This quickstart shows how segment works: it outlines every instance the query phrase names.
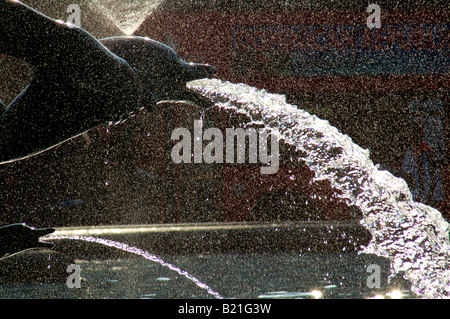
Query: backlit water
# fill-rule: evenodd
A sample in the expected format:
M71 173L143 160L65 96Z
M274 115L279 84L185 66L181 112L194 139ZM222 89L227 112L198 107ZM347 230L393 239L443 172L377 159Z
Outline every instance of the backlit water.
M92 0L87 3L94 11L101 12L126 34L131 35L157 6L163 1L161 0L139 1L128 1L106 0Z
M368 229L372 235L371 243L361 251L365 253L371 253L389 258L393 275L400 274L412 282L412 290L420 296L431 298L448 297L450 293L450 282L448 224L438 210L414 201L405 181L395 177L387 171L379 170L369 158L369 152L354 144L349 136L344 135L326 121L318 118L295 106L287 103L283 95L273 94L242 84L234 84L214 79L200 81L191 84L191 88L214 100L219 107L232 109L246 114L256 123L262 123L275 134L306 153L306 163L316 173L315 180L328 179L334 187L342 191L341 197L346 200L348 204L357 206L363 213L362 225Z

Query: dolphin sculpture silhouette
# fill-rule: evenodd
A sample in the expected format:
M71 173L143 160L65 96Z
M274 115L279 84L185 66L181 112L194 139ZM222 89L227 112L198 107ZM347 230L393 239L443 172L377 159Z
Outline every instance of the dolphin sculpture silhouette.
M27 249L41 247L46 248L50 248L54 245L51 243L43 242L39 241L39 238L54 232L56 230L52 228L41 228L37 229L21 223L13 224L0 227L0 258L5 257L5 255L13 254Z
M185 100L194 102L203 105L208 105L210 100L186 88L186 83L190 81L214 76L216 72L215 68L209 64L193 63L189 63L180 58L172 48L162 43L147 37L133 36L117 36L98 40L112 52L127 61L136 71L144 86L144 90L151 91L154 95L156 102L167 100Z
M149 41L144 38L133 39L117 37L103 40L104 44L86 31L73 25L54 20L28 6L17 1L3 0L0 4L0 54L5 54L25 61L36 68L33 80L6 108L0 116L0 165L27 158L52 148L95 127L110 122L116 122L143 108L151 108L159 101L166 99L189 99L196 103L208 101L186 90L186 82L193 79L210 76L215 70L210 66L185 63L168 47L155 41ZM123 58L131 59L131 64ZM141 57L133 56L142 53ZM115 51L125 57L119 56Z

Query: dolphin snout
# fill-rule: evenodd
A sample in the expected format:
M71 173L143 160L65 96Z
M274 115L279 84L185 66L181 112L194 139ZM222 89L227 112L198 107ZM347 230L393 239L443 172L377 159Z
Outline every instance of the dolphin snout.
M37 237L45 236L54 232L55 232L55 229L53 228L39 228L37 229L33 229L33 231Z
M215 67L211 65L207 64L191 63L186 63L184 68L185 70L185 78L186 82L199 79L208 78L214 76L217 72Z

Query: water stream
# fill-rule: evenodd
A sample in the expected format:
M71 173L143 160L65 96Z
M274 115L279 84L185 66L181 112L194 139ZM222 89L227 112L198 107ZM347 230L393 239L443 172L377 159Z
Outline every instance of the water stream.
M162 2L162 0L140 1L133 1L125 0L127 1L109 0L92 0L87 3L94 11L101 12L120 29L127 35L131 35L157 6Z
M442 216L440 212L433 208L414 201L405 181L395 177L387 171L380 170L370 159L368 151L353 143L350 137L341 133L327 121L320 119L293 105L287 103L283 95L273 94L242 84L235 84L215 79L208 79L189 83L190 88L212 99L218 107L247 114L254 123L262 123L281 139L307 154L306 163L315 173L315 180L328 179L334 187L342 191L341 197L350 205L356 205L363 213L361 224L369 230L373 237L368 246L362 248L361 252L386 257L390 259L392 276L401 275L412 282L412 291L426 298L444 298L450 296L449 240L448 235L449 225Z
M224 299L220 294L209 287L209 286L190 274L188 271L183 270L176 266L163 260L159 257L137 247L130 246L125 243L120 242L102 238L89 236L65 235L53 235L46 238L48 240L59 240L63 239L85 241L85 242L101 244L102 245L115 248L123 251L141 256L146 259L157 263L162 266L166 267L193 282L197 286L202 289L206 290L207 293L213 296L218 299Z

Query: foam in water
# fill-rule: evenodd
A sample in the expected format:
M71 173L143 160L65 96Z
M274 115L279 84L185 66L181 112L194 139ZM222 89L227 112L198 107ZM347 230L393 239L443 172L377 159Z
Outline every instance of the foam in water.
M46 239L51 240L65 239L74 240L79 240L87 242L96 243L115 248L131 253L141 256L147 259L157 263L174 271L183 276L197 285L198 287L207 291L207 293L213 296L218 299L223 299L223 297L212 289L209 286L190 274L188 272L177 267L148 252L136 247L130 246L124 243L106 239L95 237L85 236L52 235L54 236L47 236Z
M206 79L189 83L189 87L199 93L212 99L218 107L247 114L254 123L262 123L281 139L305 152L307 164L315 173L315 180L328 179L333 187L342 191L341 197L350 205L356 205L363 213L362 225L372 233L372 239L367 247L362 247L361 253L373 253L390 259L392 275L402 275L412 283L411 290L420 296L428 298L442 298L450 296L449 242L448 235L449 225L436 209L413 201L412 195L405 181L395 177L387 171L379 170L369 158L369 152L352 142L350 137L341 133L327 121L320 119L297 107L287 103L283 95L273 94L242 84L234 84L216 79ZM332 152L339 147L343 152Z

